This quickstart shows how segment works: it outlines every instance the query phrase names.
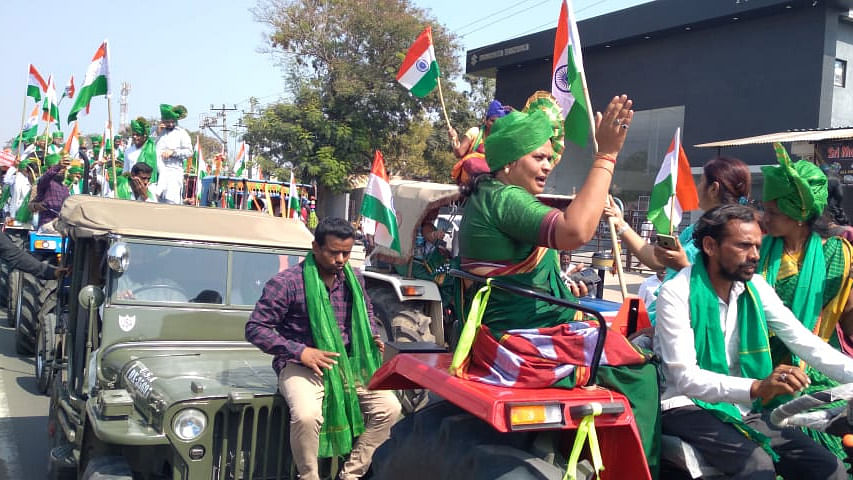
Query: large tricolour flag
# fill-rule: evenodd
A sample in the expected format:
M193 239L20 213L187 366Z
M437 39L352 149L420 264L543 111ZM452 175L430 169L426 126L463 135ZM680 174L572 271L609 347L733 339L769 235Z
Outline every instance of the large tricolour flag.
M36 104L32 111L25 121L25 122L19 135L15 137L12 143L12 148L17 150L22 140L27 143L32 142L36 137L38 130L39 114L40 106Z
M653 223L657 231L662 234L671 234L681 221L683 212L689 211L698 208L698 196L688 160L680 140L680 128L678 128L663 161L655 180L649 203L648 219Z
M37 102L41 101L42 95L41 97L42 92L46 90L47 85L38 71L32 64L29 64L27 91L26 95L32 97Z
M365 191L361 208L363 219L362 223L365 234L372 234L376 244L401 252L396 214L393 205L393 201L389 178L384 166L384 161L381 152L376 150L372 168Z
M109 94L109 55L108 42L105 40L98 49L92 59L92 61L87 69L83 86L80 89L68 117L68 122L76 120L79 112L85 110L88 114L88 109L91 99L96 96Z
M431 33L431 27L427 26L408 50L397 76L397 81L410 91L416 97L423 98L436 87L440 74L439 67L436 60Z
M590 131L589 109L584 91L585 80L581 47L577 26L571 6L567 0L563 0L555 38L552 71L552 81L551 92L561 107L565 118L565 138L584 148L588 142Z
M245 173L246 164L246 160L248 156L248 147L245 142L242 142L235 158L234 167L235 165L235 177L243 177Z

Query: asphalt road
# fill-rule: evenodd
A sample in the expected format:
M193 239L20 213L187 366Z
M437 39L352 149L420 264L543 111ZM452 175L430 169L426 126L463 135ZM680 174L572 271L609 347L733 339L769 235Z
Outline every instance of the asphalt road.
M4 312L0 317L0 386L0 480L40 480L46 478L48 453L47 430L47 419L49 400L47 396L37 394L32 357L20 357L15 353L13 329L6 327L6 316Z

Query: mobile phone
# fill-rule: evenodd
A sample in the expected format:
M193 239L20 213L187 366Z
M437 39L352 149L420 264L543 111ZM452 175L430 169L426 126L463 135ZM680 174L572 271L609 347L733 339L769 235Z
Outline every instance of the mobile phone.
M678 250L678 245L676 237L670 235L658 234L657 237L657 244L663 248L671 250Z
M583 282L587 285L588 288L592 288L601 281L601 279L598 274L596 270L592 268L586 268L581 271L572 274L568 277L576 283Z

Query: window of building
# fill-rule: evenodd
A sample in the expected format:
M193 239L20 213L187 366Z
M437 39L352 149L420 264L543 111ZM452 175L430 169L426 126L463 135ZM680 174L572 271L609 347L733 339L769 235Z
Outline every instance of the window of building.
M838 87L846 87L846 76L847 62L844 60L836 59L834 65L834 85Z

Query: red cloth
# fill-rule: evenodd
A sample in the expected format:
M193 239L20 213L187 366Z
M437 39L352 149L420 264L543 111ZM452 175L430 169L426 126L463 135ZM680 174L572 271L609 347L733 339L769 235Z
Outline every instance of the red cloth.
M482 326L474 341L471 355L462 369L461 377L493 385L518 388L542 388L551 386L569 376L573 376L573 385L585 384L589 379L589 369L598 335L598 323L594 321L579 321L545 328L509 330L498 342L486 326ZM624 336L613 330L608 331L600 364L613 366L644 364L648 360Z
M467 184L470 180L483 173L489 173L490 170L483 154L474 152L467 155L457 162L452 169L451 175L455 182L459 185Z

